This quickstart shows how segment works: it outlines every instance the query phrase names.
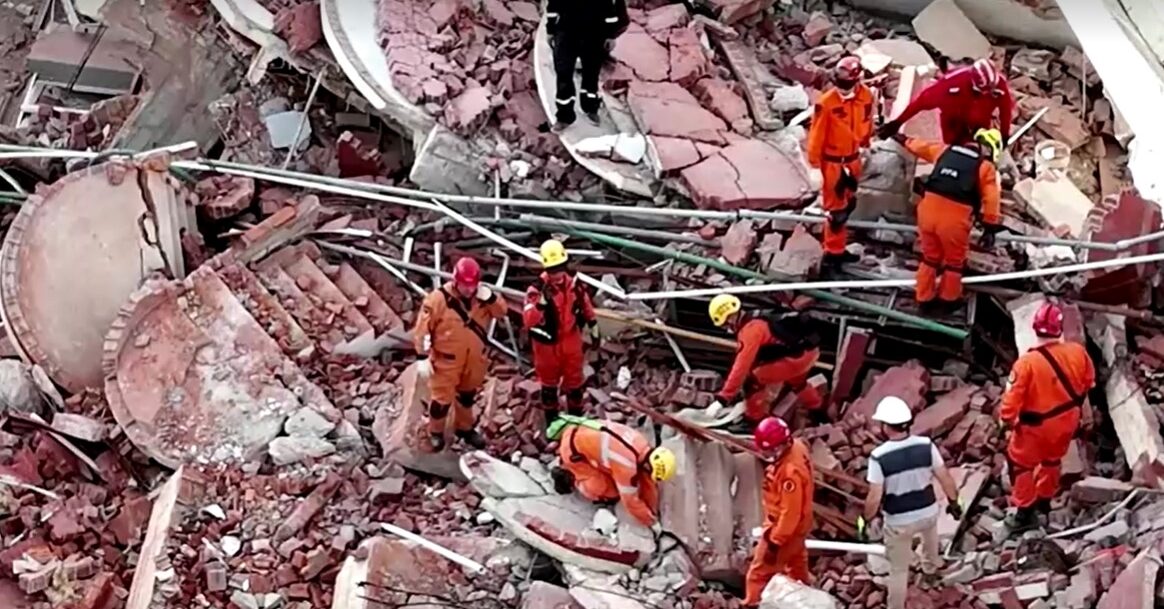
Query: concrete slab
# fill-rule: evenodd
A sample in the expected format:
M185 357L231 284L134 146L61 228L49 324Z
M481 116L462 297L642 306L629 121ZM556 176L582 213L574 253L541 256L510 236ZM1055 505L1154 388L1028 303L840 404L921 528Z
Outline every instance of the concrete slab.
M460 469L473 488L482 495L499 499L543 496L548 494L542 486L519 467L494 458L482 451L476 451L463 455L460 459Z
M869 390L860 398L852 403L844 412L845 417L859 416L869 420L876 408L877 403L883 398L891 395L903 399L916 414L926 405L926 394L929 389L929 372L918 360L909 360L904 365L891 368L877 376Z
M1075 36L1059 11L1053 10L1036 10L1021 0L956 0L958 6L977 27L984 32L998 36L1048 47L1062 48L1075 42ZM848 0L853 6L878 11L895 13L912 18L925 9L933 0Z
M681 177L693 200L699 208L720 210L789 208L802 206L805 200L813 195L809 178L803 170L802 163L782 150L760 140L745 140L726 147L697 164L682 170Z
M734 466L735 462L730 451L723 444L710 442L698 443L697 465L701 501L702 529L701 543L697 545L695 560L704 579L714 580L738 580L739 575L734 558L734 534L736 529L734 519L727 516L734 511L730 486L735 475Z
M70 174L30 198L21 208L7 234L0 255L0 287L5 319L20 350L43 367L53 380L73 393L102 384L101 355L106 331L129 296L151 273L160 272L180 277L184 272L175 224L181 229L187 215L178 202L177 184L161 174L151 178L148 170L110 163ZM150 215L137 181L143 170L157 209ZM149 230L148 240L166 247L147 244L138 223L144 215L158 220Z
M1149 548L1139 554L1116 579L1110 588L1102 593L1096 609L1150 609L1156 605L1156 580L1162 563L1158 551L1154 548Z
M874 141L868 160L863 170L857 195L857 206L852 215L853 219L875 221L881 217L890 222L913 224L916 219L916 208L912 200L912 183L916 168L916 157L910 154L894 141Z
M460 454L449 449L439 453L432 453L428 448L425 422L427 415L426 405L429 395L428 384L417 380L415 363L408 367L396 380L396 398L377 410L372 430L386 458L392 459L405 468L458 481L468 481L460 467ZM451 424L446 431L446 446L452 446Z
M1021 204L1026 205L1029 212L1053 230L1063 228L1072 237L1078 237L1083 234L1088 217L1094 206L1093 201L1079 190L1067 177L1053 172L1048 172L1035 178L1024 178L1015 185L1014 194Z
M170 528L175 520L175 514L178 509L179 499L183 489L184 469L179 467L166 483L160 488L157 496L154 500L145 537L139 552L139 556L125 603L126 609L147 609L152 606L158 570L158 559L166 552Z
M940 52L954 61L971 61L991 56L991 44L979 31L953 0L935 0L912 20L913 28L919 39L930 44Z
M66 24L50 23L48 27L39 34L30 49L26 60L28 69L36 75L39 82L69 87L77 92L117 95L134 90L142 70L131 61L140 51L136 45L116 30L103 31L99 34L74 31Z
M575 161L619 190L639 196L650 197L657 185L649 167L643 163L631 165L606 159L587 157L576 151L578 143L589 138L619 134L619 124L633 124L633 120L628 121L629 117L615 118L614 113L626 114L620 102L604 92L600 124L596 125L582 117L558 136ZM555 114L554 94L556 85L556 74L553 67L552 54L543 18L535 35L533 59L535 67L534 74L537 85L539 98L546 116L552 118Z
M423 189L452 194L484 196L492 193L491 186L481 179L483 166L477 162L484 156L484 152L467 140L437 123L424 136L418 136L419 143L414 162L409 174L409 179Z

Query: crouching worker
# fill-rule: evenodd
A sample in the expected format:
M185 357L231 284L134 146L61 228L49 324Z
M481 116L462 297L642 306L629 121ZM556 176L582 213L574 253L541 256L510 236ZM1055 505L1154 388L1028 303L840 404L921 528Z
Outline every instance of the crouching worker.
M551 471L557 493L565 494L577 489L582 496L593 502L613 505L621 501L632 516L658 536L663 531L657 517L658 495L657 483L670 479L675 474L676 462L674 453L662 446L653 448L642 434L624 425L610 421L601 421L567 414L559 417L547 430L548 439L560 442L559 453L562 466Z

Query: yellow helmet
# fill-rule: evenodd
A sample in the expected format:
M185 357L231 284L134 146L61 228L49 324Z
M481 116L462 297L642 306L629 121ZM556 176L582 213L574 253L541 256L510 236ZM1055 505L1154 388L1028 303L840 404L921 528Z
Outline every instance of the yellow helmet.
M561 265L568 261L568 254L563 244L559 240L551 239L544 242L540 248L540 255L543 266L543 268L547 269Z
M998 129L978 129L974 137L975 141L987 146L991 149L993 162L997 162L1001 154L1003 143L1001 134Z
M731 315L740 311L742 306L740 299L734 295L728 294L721 294L714 297L709 304L709 316L714 325L718 327L722 327Z
M651 466L653 479L657 481L667 481L674 475L676 468L676 458L674 454L670 449L661 446L653 449L649 456L649 461Z

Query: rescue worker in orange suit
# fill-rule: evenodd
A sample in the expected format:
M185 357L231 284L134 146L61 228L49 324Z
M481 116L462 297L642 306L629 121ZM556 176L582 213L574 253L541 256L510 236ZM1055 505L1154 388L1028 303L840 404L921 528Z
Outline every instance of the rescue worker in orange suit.
M586 500L611 506L620 501L631 515L644 526L651 528L657 537L663 532L657 516L659 497L657 483L667 481L675 474L676 456L666 447L653 447L641 433L624 425L611 421L602 421L565 414L556 419L547 429L547 437L552 441L558 441L561 466L551 470L556 492L564 494L576 489Z
M857 57L845 57L838 64L834 72L834 87L823 94L816 103L806 145L807 158L810 165L820 169L823 178L822 195L822 207L829 215L824 227L823 245L826 265L832 269L850 258L845 249L847 237L846 224L856 204L856 194L862 171L862 151L869 147L873 133L874 95L870 88L861 82L861 63Z
M752 560L746 575L744 606L754 607L759 604L763 590L774 575L780 574L807 584L811 584L805 541L813 527L813 506L814 484L810 452L802 440L792 438L788 425L780 418L770 417L763 420L756 429L754 440L756 448L769 458L763 483L763 495L764 523L761 538L757 541Z
M528 288L523 311L523 321L531 339L535 372L541 387L540 396L547 426L559 415L559 390L566 395L567 413L580 416L583 412L584 357L583 329L587 329L595 344L600 338L594 309L590 296L568 267L569 257L563 244L556 240L548 240L539 248L544 271L536 282Z
M747 433L771 413L766 387L783 383L788 384L796 392L800 404L810 410L816 410L823 406L823 399L817 389L807 383L808 376L819 358L819 339L797 313L773 314L768 317L750 317L741 311L742 304L739 298L730 294L721 294L713 298L709 306L709 315L714 325L729 328L736 335L737 353L731 370L716 400L709 408L709 413L716 413L734 402L741 392L746 394L746 407L742 424L736 431Z
M900 115L884 124L878 131L878 138L887 139L898 133L903 124L922 111L939 109L943 139L946 144L957 144L967 141L979 130L994 128L994 112L998 112L998 127L1004 144L1009 142L1014 106L1014 100L1008 83L990 59L979 59L971 65L947 73L928 86L904 109Z
M546 26L552 50L556 81L556 121L553 129L559 131L574 123L576 116L575 105L577 101L590 121L597 123L601 100L599 78L602 66L609 52L610 43L628 27L629 21L625 0L548 0L546 11ZM580 101L576 93L574 74L579 60L581 64L581 82Z
M455 263L453 280L426 295L413 332L414 345L419 358L418 375L429 382L430 392L428 432L433 451L443 450L447 415L453 410L455 435L468 445L479 449L484 447L484 440L475 429L476 418L473 409L476 397L483 384L488 363L485 354L487 340L484 328L489 320L504 318L508 309L507 303L481 282L481 268L472 257L463 257Z
M998 130L979 130L972 143L947 146L941 143L895 136L908 150L926 162L934 164L933 170L920 186L923 193L917 208L917 223L921 256L916 276L915 299L924 308L932 311L956 308L963 294L962 278L968 253L970 234L977 214L983 223L983 233L979 243L985 249L993 248L997 233L1003 230L1000 212L1000 188L995 164L1002 150L1002 140Z
M1007 525L1013 532L1036 525L1038 510L1049 511L1051 501L1059 491L1061 463L1079 426L1087 394L1095 385L1095 368L1083 344L1063 341L1063 310L1053 302L1044 302L1036 312L1032 324L1038 342L1014 363L1001 403L1000 416L1003 428L1008 429L1007 454L1012 485L1010 502L1015 509L1007 518Z

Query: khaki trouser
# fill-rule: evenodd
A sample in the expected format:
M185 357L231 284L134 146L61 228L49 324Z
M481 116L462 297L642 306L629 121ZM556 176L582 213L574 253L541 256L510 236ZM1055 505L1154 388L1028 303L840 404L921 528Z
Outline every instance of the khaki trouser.
M887 609L905 609L911 562L913 555L913 544L915 537L920 535L922 539L922 572L929 574L937 574L939 567L939 541L937 527L937 515L909 524L897 527L886 525L884 529L884 542L887 560L891 564L887 584Z

